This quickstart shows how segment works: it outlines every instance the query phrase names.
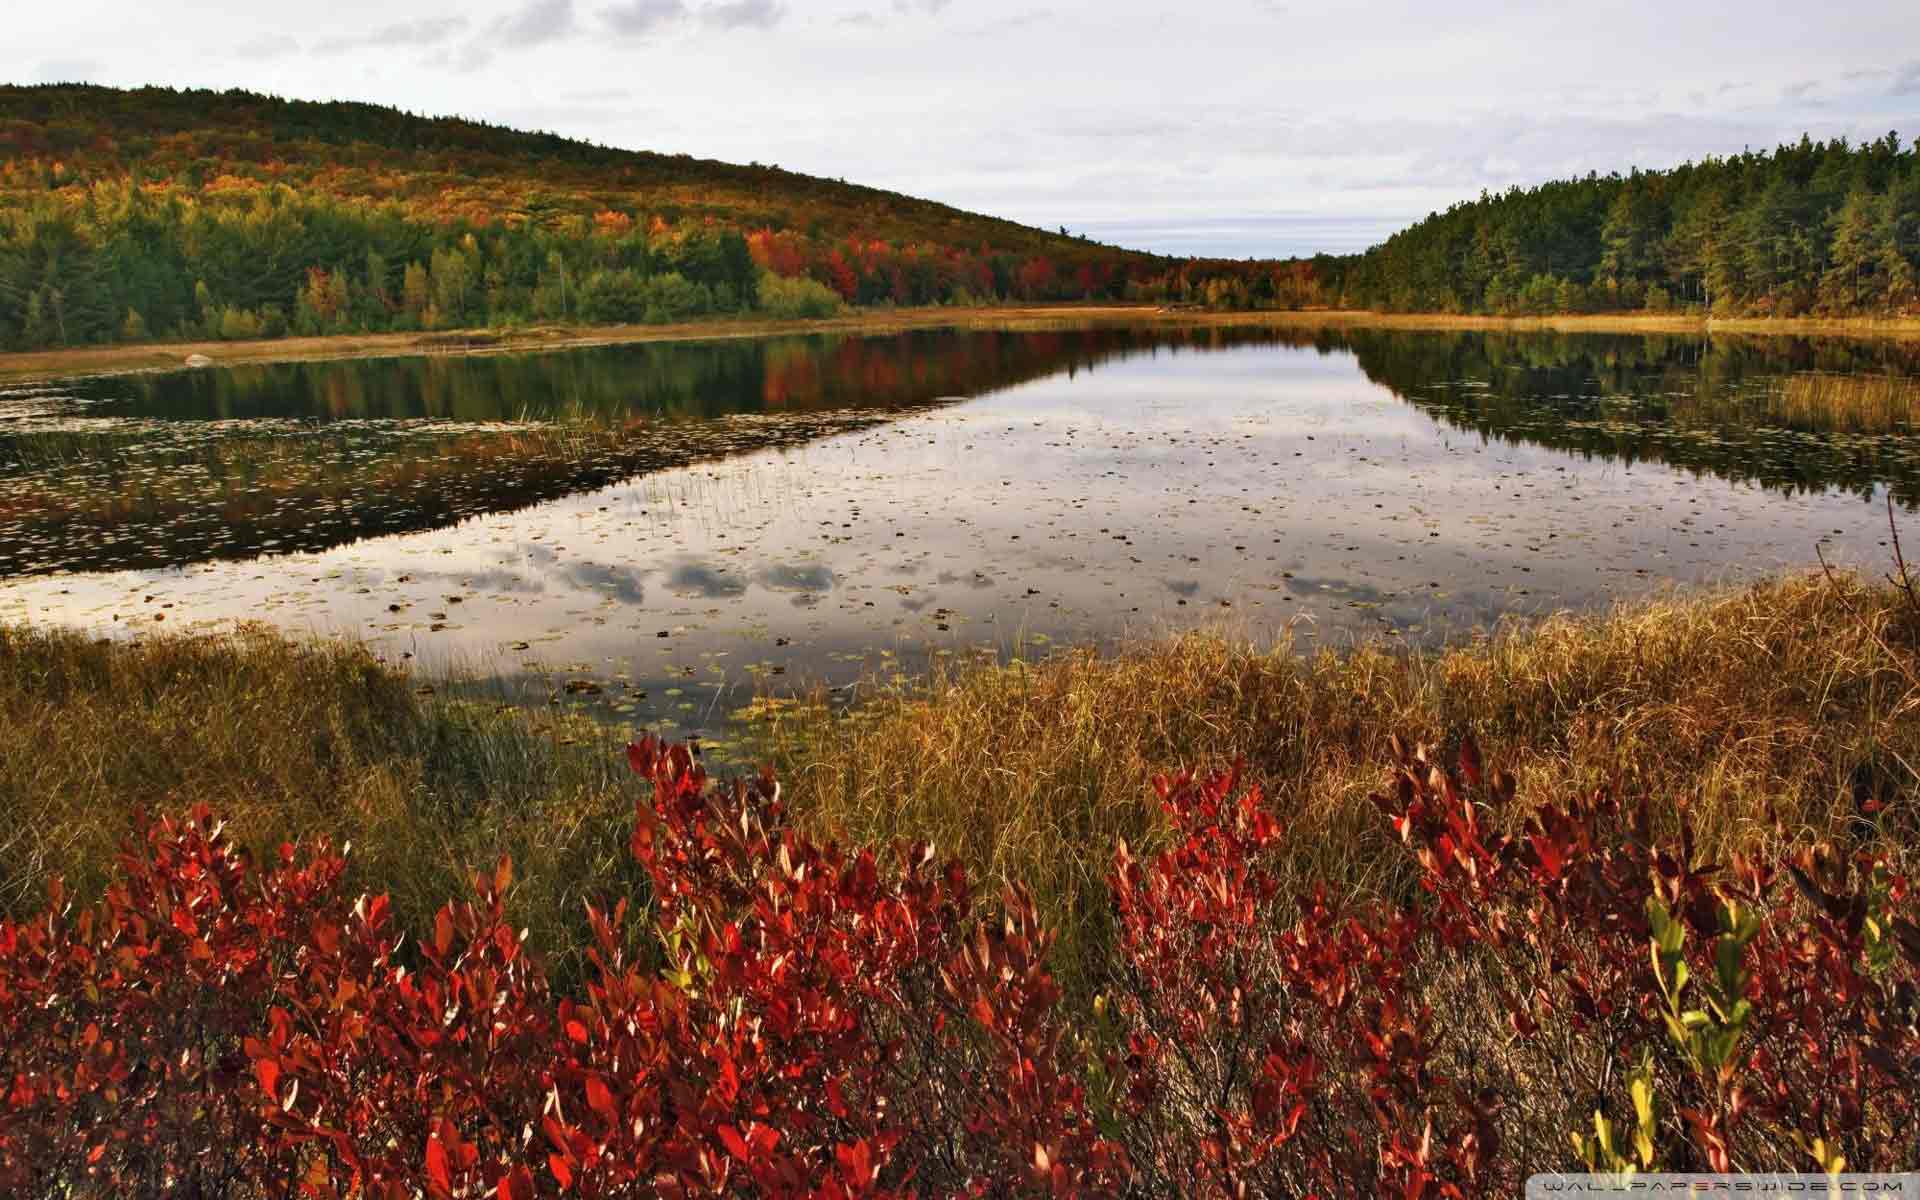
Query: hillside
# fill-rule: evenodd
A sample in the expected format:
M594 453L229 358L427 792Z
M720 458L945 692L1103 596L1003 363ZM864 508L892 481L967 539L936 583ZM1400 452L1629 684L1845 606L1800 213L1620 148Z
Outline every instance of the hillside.
M296 102L247 93L51 85L0 88L0 349L186 337L246 337L566 322L656 321L759 308L789 316L816 315L846 304L1186 297L1204 289L1196 267L908 197L782 170L614 148L450 118L425 118L369 104ZM1251 290L1243 280L1212 298L1239 301ZM1250 291L1272 295L1271 276ZM1220 263L1213 273L1248 274Z
M1088 254L1088 245L1076 239L906 196L768 167L619 149L455 118L426 118L367 103L287 101L251 93L55 86L0 88L0 184L9 195L62 186L125 178L129 171L201 195L276 183L336 199L399 203L412 215L484 225L497 220L551 222L605 212L641 210L670 224L711 219L733 226L970 247L989 246L1011 253Z
M813 318L854 306L1112 301L1178 302L1222 309L1339 306L1401 312L1519 315L1640 310L1738 317L1880 317L1920 311L1920 143L1812 141L1657 170L1555 181L1483 196L1431 215L1363 254L1286 262L1168 259L885 191L783 170L626 149L361 103L292 101L243 92L0 85L0 351L134 342L675 321L740 311Z
M1920 141L1904 148L1896 134L1865 143L1802 141L1772 150L1704 160L1673 169L1562 180L1481 197L1428 217L1368 252L1330 264L1338 293L1347 304L1398 311L1517 314L1690 307L1722 316L1883 316L1920 308Z

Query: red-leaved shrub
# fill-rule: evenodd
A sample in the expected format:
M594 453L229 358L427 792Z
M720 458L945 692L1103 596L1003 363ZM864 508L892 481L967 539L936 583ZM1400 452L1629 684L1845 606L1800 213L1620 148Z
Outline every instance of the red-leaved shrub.
M299 858L290 849L259 878L204 808L181 821L162 820L122 854L119 879L97 905L74 913L56 885L49 910L27 923L0 922L0 1181L0 1194L28 1196L109 1195L230 1196L285 1168L286 1159L264 1152L264 1100L241 1043L259 1025L265 1002L311 951L339 901L342 860L322 846Z
M1519 823L1511 820L1515 788L1510 777L1483 778L1479 754L1469 742L1454 773L1403 749L1393 793L1376 801L1419 860L1429 901L1418 908L1440 953L1483 984L1511 1037L1482 1040L1489 1051L1475 1067L1485 1083L1518 1101L1563 1100L1588 1128L1566 1125L1578 1157L1601 1169L1736 1170L1899 1169L1914 1162L1920 1054L1915 987L1920 931L1907 916L1909 886L1873 856L1812 847L1770 863L1735 855L1726 865L1701 861L1682 809L1673 838L1657 838L1646 802L1626 808L1602 791L1539 805ZM1558 1147L1527 1146L1523 1162L1537 1164Z
M1408 984L1422 928L1416 916L1396 913L1341 914L1321 895L1283 898L1271 868L1281 831L1257 788L1239 791L1235 773L1157 781L1158 792L1174 824L1176 845L1146 864L1120 849L1111 883L1120 929L1113 1004L1122 1041L1112 1053L1111 1071L1124 1083L1120 1133L1141 1187L1150 1194L1227 1196L1365 1193L1419 1195L1447 1182L1469 1190L1481 1183L1498 1135L1455 1084L1436 1071L1429 1015Z
M1172 840L1149 859L1120 847L1110 873L1114 923L1105 981L1090 1015L1065 1006L1046 964L1052 940L1018 886L988 902L926 846L844 849L797 830L770 775L713 786L686 750L645 739L628 752L651 791L637 802L631 850L652 885L639 910L621 896L587 913L595 943L584 988L558 997L509 919L510 863L487 872L416 941L401 936L382 897L347 898L342 857L317 844L255 872L206 811L153 825L124 852L119 879L98 904L0 925L0 1193L33 1197L112 1195L219 1197L1033 1196L1508 1195L1535 1169L1891 1169L1915 1157L1916 928L1905 883L1873 857L1810 849L1779 861L1704 862L1682 817L1663 838L1648 811L1596 792L1520 809L1510 778L1487 778L1470 743L1451 768L1403 748L1378 806L1417 866L1418 892L1361 903L1282 889L1282 820L1232 772L1158 780Z

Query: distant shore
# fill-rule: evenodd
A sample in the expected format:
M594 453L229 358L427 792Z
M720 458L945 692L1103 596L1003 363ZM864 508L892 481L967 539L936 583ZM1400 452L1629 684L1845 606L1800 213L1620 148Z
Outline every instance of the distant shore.
M1920 339L1920 318L1714 318L1683 314L1619 313L1510 317L1333 310L1222 312L1131 304L966 307L939 306L865 311L827 319L789 320L724 317L669 324L593 326L547 325L520 329L358 334L261 340L159 342L0 353L0 382L23 382L79 376L179 369L197 354L218 365L457 353L519 352L588 346L820 333L883 333L926 328L1034 328L1102 322L1153 322L1179 327L1370 328L1488 331L1649 334L1721 334Z

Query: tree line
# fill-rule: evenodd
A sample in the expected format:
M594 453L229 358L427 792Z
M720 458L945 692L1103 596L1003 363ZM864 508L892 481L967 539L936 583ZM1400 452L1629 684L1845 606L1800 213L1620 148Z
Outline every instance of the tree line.
M399 204L303 193L281 183L200 196L123 177L0 208L0 348L20 349L176 338L223 339L514 326L532 323L642 323L753 311L794 318L830 316L844 306L1131 300L1206 304L1221 309L1273 305L1290 296L1290 275L1267 264L1183 263L1169 268L1141 255L1070 257L848 235L836 237L765 228L746 232L714 221L680 222L614 209L541 221L427 219Z
M56 86L0 89L0 350L173 338L244 338L569 323L656 323L738 311L799 318L830 315L845 306L1127 301L1224 309L1341 307L1490 314L1639 310L1770 316L1888 314L1920 306L1920 143L1812 141L1655 171L1589 176L1484 196L1430 216L1361 255L1290 260L1174 259L1115 248L888 193L766 168L628 151L366 105L302 103L240 93Z
M827 316L847 306L1130 300L1233 308L1304 303L1311 298L1312 265L1165 259L879 191L779 170L609 148L452 119L429 119L371 105L302 103L245 93L58 86L0 87L0 350L160 339L229 339L569 323L651 323L742 311L794 318Z
M1389 310L1505 314L1683 308L1731 316L1868 315L1910 311L1920 302L1920 141L1904 148L1896 132L1866 143L1802 140L1773 150L1706 159L1670 170L1589 176L1481 197L1430 216L1365 253L1333 263L1324 280L1344 304Z

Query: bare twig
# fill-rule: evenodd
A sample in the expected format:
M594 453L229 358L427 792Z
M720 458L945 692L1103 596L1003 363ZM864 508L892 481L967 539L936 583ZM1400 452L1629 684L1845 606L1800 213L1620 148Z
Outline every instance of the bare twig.
M1823 549L1820 543L1816 540L1814 547L1818 561L1829 584L1833 586L1845 602L1846 598L1844 592L1840 590L1840 583L1830 563L1825 559Z
M1898 576L1889 578L1901 589L1907 600L1910 611L1916 615L1920 615L1920 594L1916 594L1915 582L1905 561L1897 525L1891 488L1889 488L1886 497L1888 517L1894 560Z

